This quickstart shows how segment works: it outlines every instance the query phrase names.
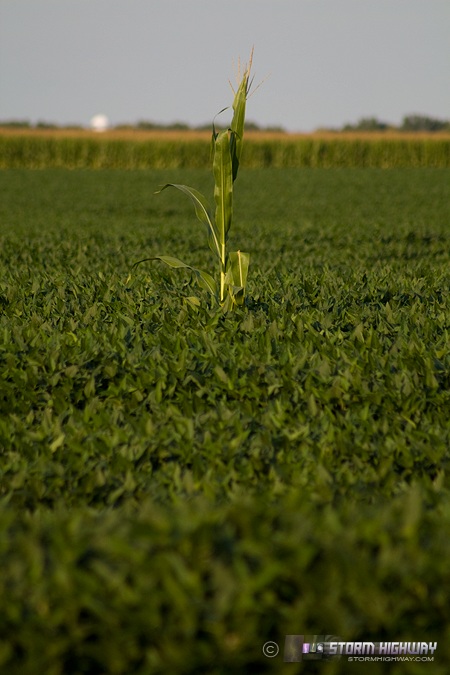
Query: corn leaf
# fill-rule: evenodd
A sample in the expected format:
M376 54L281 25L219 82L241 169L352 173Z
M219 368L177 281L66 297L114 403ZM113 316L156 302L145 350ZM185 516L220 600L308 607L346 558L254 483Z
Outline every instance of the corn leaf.
M193 202L198 219L206 225L208 230L208 239L211 250L220 257L220 249L218 232L210 214L210 209L207 200L200 192L195 189L185 185L167 183L158 191L154 194L158 194L170 186L183 192L189 196Z
M235 95L232 107L234 112L230 128L236 133L239 139L242 139L244 134L244 128L247 96L248 92L248 71L244 76ZM240 156L240 151L238 154L238 159Z
M252 62L253 50L252 52L249 64L243 75L242 79L236 92L232 106L234 112L230 128L235 135L235 145L232 152L233 170L233 180L235 180L239 166L243 143L246 108L246 103L251 84L249 79Z
M217 292L217 286L215 281L212 276L208 274L208 273L193 267L187 264L175 257L162 255L164 256L155 256L140 260L133 265L133 268L142 263L147 261L158 260L175 269L183 268L191 270L195 275L200 286L211 293L212 295L216 296Z
M229 293L231 297L234 304L238 305L242 305L244 304L245 294L245 290L243 287L229 286Z
M230 280L233 285L244 288L246 287L250 255L240 251L229 253L228 264L228 268L230 275Z
M237 305L243 304L245 295L250 255L240 251L229 253L228 260L226 281L230 295L234 303L239 304Z
M219 238L220 248L220 257L223 265L225 265L225 256L227 235L232 222L233 192L232 163L230 151L230 140L228 131L223 131L218 134L215 143L215 151L213 165L215 183L214 196L216 207L215 222Z
M232 177L233 183L237 176L238 171L239 167L239 160L237 154L237 134L233 131L230 130L230 152L232 164Z

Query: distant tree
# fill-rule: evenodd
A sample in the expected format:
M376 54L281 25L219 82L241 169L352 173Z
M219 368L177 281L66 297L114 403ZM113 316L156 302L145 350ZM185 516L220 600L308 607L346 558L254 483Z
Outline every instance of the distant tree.
M263 130L270 133L286 133L286 132L285 128L281 126L275 125L274 126L270 125L271 126L264 127Z
M145 120L141 120L134 126L140 130L174 130L181 131L190 129L189 125L183 122L163 123L157 123Z
M116 125L114 129L123 130L130 130L135 129L143 131L153 130L154 131L187 131L191 130L200 131L211 131L211 123L209 122L204 124L193 126L183 122L178 121L167 123L160 123L147 120L140 120L134 124L124 124ZM285 129L280 126L270 126L264 127L255 122L249 121L246 125L247 130L254 131L265 131L270 132L285 133ZM218 126L220 126L220 121L218 120Z
M29 128L31 127L31 123L27 120L6 120L4 121L0 121L0 126L4 127L17 128Z
M163 125L155 123L150 121L144 120L139 120L135 126L135 127L140 130L153 130L162 128Z
M450 121L441 120L422 115L412 114L404 117L400 129L404 131L426 131L430 132L446 130L450 129Z
M246 127L247 131L260 131L261 129L261 127L255 122L250 120L246 123Z
M345 125L343 128L344 131L376 131L385 130L390 127L387 123L380 121L374 117L364 118L360 119L358 123L354 125Z
M52 130L57 129L58 125L57 124L39 120L36 124L36 128L46 130L44 129Z
M179 131L183 131L190 130L191 128L187 123L181 122L174 122L167 125L166 128L170 130Z

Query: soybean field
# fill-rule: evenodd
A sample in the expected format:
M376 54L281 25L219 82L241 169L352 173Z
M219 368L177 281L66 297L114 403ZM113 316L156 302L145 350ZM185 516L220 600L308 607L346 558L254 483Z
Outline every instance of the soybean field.
M24 168L23 162L0 172L0 672L25 675L109 674L340 673L386 673L386 663L284 663L283 652L286 634L336 634L346 640L437 641L433 663L390 662L389 673L445 675L450 657L450 292L450 168L245 167L245 159L237 183L231 246L250 252L246 304L229 313L219 310L188 270L172 270L155 261L132 266L141 259L170 253L203 270L212 268L205 233L184 194L155 192L164 183L185 183L211 195L213 179L205 168ZM270 640L281 648L277 656L267 659L262 648Z

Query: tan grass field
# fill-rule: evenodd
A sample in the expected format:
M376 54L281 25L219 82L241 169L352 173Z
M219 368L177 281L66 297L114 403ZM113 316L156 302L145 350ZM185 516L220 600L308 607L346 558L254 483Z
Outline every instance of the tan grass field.
M113 129L102 132L85 129L59 128L51 129L2 127L0 124L0 135L7 136L17 136L49 138L94 138L100 140L130 140L134 141L169 140L196 141L201 140L210 141L211 131L183 130L148 130L126 129ZM450 132L403 132L396 130L377 131L371 132L318 130L311 133L305 133L261 131L246 131L246 141L293 141L302 139L319 140L362 140L367 141L374 140L450 140Z

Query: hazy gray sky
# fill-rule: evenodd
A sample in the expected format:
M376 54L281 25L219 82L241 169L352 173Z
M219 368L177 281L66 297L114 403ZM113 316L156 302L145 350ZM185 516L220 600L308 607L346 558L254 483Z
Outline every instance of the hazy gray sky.
M216 112L231 103L232 95L228 83L238 59L247 60L251 47L255 45L254 64L255 83L270 76L249 102L248 118L262 125L281 125L290 130L309 131L321 126L338 126L370 115L398 125L405 114L416 113L450 119L450 0L0 0L0 120L19 119L88 125L93 114L105 113L113 124L143 120L162 122L184 121L190 124L209 123Z

